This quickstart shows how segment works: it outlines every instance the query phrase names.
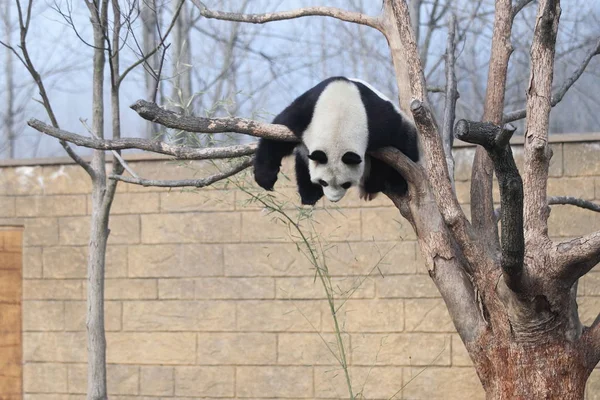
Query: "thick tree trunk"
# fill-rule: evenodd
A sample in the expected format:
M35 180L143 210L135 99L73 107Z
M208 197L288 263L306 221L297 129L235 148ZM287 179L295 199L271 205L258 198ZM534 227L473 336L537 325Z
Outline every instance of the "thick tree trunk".
M500 400L558 399L565 400L583 400L585 388L591 369L582 362L584 358L579 347L567 341L558 341L546 342L542 336L539 341L532 343L510 343L492 344L476 368L485 390L487 399Z

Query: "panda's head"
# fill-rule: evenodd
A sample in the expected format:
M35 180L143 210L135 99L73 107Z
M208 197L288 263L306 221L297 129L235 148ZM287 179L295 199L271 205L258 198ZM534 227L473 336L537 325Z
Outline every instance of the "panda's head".
M365 167L363 159L364 155L360 156L357 152L351 151L343 152L341 156L328 155L322 150L314 150L308 154L310 178L313 183L322 186L324 194L330 201L336 202L342 199L348 189L352 187L358 186L363 175Z

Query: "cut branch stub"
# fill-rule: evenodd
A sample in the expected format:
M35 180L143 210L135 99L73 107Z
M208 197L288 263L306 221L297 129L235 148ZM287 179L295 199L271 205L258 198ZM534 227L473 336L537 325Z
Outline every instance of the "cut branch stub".
M522 288L524 250L523 211L523 183L515 163L509 143L510 138L514 132L514 128L504 129L491 123L476 122L461 120L455 126L455 134L458 139L474 144L481 145L487 152L492 160L499 183L501 200L502 214L501 220L502 228L502 260L501 264L507 286L515 292L520 292Z

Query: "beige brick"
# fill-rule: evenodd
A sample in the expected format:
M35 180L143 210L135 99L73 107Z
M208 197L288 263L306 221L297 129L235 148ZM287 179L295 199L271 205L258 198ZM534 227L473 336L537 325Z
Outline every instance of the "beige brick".
M375 299L371 300L349 300L345 302L337 314L339 324L345 332L398 332L403 330L404 323L403 302L402 300L386 300ZM328 332L334 332L333 320L328 304L322 303L322 310L324 330Z
M394 367L351 367L349 370L354 394L363 396L367 399L385 399L398 398L399 391L402 387L402 377L403 373L402 368ZM340 367L336 368L328 367L316 367L314 372L315 380L315 397L320 398L332 398L336 399L348 397L348 388L344 372Z
M196 336L194 333L172 333L162 332L152 333L138 332L134 333L128 332L109 332L107 335L107 358L109 363L128 364L163 364L167 365L176 364L192 364L195 362Z
M277 350L276 346L277 339L275 334L262 333L198 333L198 350L197 363L201 365L241 365L250 364L254 365L275 364L277 360L276 354Z
M454 332L455 329L444 302L442 299L411 299L405 301L405 329L409 332Z
M592 272L585 275L585 289L579 292L586 295L596 296L600 295L600 272Z
M58 364L26 363L23 368L23 387L25 392L53 393L55 392L62 393L67 392L67 366L63 364Z
M238 242L240 237L240 218L239 214L233 213L199 213L163 214L159 215L155 214L141 215L142 235L142 241L149 244L160 243L199 243Z
M278 301L246 301L237 303L237 318L238 330L245 331L270 332L274 331L283 332L313 332L320 329L321 324L320 303L315 301Z
M0 196L0 218L10 218L16 216L16 201L15 197ZM19 202L22 201L23 198L19 198Z
M464 147L460 148L455 148L453 152L455 164L455 182L463 181L467 181L471 179L472 166L475 154L476 147Z
M142 366L141 371L140 386L142 395L163 396L174 395L174 376L175 372L173 367L151 366Z
M246 211L253 210L263 210L265 206L259 199L264 201L269 205L275 207L280 207L293 213L291 210L296 210L300 207L302 207L300 197L296 186L291 187L279 187L275 190L271 192L267 192L261 188L246 188L251 193L246 193L239 190L235 190L235 206L236 210L242 210Z
M19 198L16 210L18 217L34 217L41 216L46 217L65 216L86 215L86 197L83 195L46 196L32 196Z
M61 301L23 301L23 331L60 331L64 329L65 325L65 316L64 303Z
M85 332L23 332L23 358L24 362L86 362L86 341Z
M432 298L441 297L435 285L430 277L425 275L400 275L396 276L378 277L375 279L378 297L383 298Z
M23 272L23 279L42 278L42 259L43 261L42 253L42 247L24 247L23 250L23 260L22 264Z
M158 299L158 288L157 281L153 279L107 279L105 282L105 298L108 300L125 300Z
M381 193L376 195L375 199L368 201L359 198L359 190L356 188L352 188L338 203L332 203L324 197L321 201L325 208L335 213L337 209L351 208L364 207L362 208L385 207L394 207L393 202L386 196Z
M201 189L194 191L183 191L175 190L164 193L160 193L160 208L162 212L194 212L219 211L234 210L235 206L235 194L233 190L210 190Z
M411 224L401 216L398 210L394 208L377 208L373 209L366 209L362 210L362 239L366 241L391 240L415 240L416 236Z
M310 276L314 275L314 269L302 253L300 253L295 245L291 244L232 244L224 246L225 275L232 276Z
M415 272L417 263L416 258L416 242L347 242L329 246L325 252L327 262L327 266L331 275L347 276L350 275L370 275L374 276L381 275L385 276L397 274L411 274Z
M41 194L45 184L42 174L42 167L26 166L21 167L11 168L0 168L0 195L32 195Z
M45 248L43 252L44 272L44 277L57 279L66 278L87 278L87 256L88 248L83 246L74 247L70 246L62 246ZM109 245L106 251L105 276L109 278L126 276L127 267L127 248L123 246L119 246Z
M154 213L159 212L159 193L116 193L111 209L111 215L120 214L137 214ZM91 210L91 201L89 210Z
M124 303L123 308L124 331L219 331L235 329L235 304L231 302L221 302L213 301L209 302L193 301L134 301Z
M77 165L64 165L62 166L51 166L43 167L44 190L44 194L77 194L75 193L87 194L91 192L92 186L91 179L85 170Z
M133 277L167 277L171 278L180 277L190 277L222 275L223 271L223 251L221 247L216 245L143 245L129 247L129 274Z
M276 281L276 294L277 298L286 299L323 299L327 298L326 291L320 278L313 277L279 278ZM353 298L373 298L375 293L375 284L371 278L365 277L352 277L340 278L334 277L329 279L331 280L331 287L327 286L329 291L336 298L342 299Z
M65 330L70 331L86 331L86 315L87 307L85 301L67 301L65 304ZM121 302L107 301L105 304L105 329L108 331L117 331L121 330Z
M278 355L277 360L279 364L288 365L339 365L340 355L340 351L335 334L320 334L316 333L301 333L279 334L278 339L277 353ZM350 336L343 334L344 345L344 349L348 362L350 355Z
M301 228L305 234L314 232L322 240L331 241L360 240L360 210L352 209L341 209L334 212L322 210L316 210L313 212L312 223L305 221L301 224ZM282 222L282 216L274 213L271 214L260 211L255 212L242 212L242 241L247 242L280 242L292 240L296 241L300 241L300 236L296 229L288 223ZM297 215L293 212L291 216L295 221Z
M600 215L577 207L569 206L551 206L552 210L548 221L549 231L549 235L555 236L570 237L584 235L600 229Z
M462 204L469 204L470 202L470 195L471 181L456 181L455 184L456 194L458 201Z
M595 198L594 180L590 177L582 178L570 178L563 177L559 178L549 178L547 189L548 196L572 196L590 200Z
M139 243L140 237L139 215L112 215L109 224L110 233L108 241L109 244L128 244ZM90 216L84 216L82 217L63 217L59 219L60 243L63 245L87 245L89 241L90 229Z
M43 250L44 273L44 277L56 279L67 278L86 278L87 274L87 247L64 247L50 247Z
M209 366L207 367L175 367L175 396L210 397L234 397L234 367L217 367Z
M79 280L23 280L23 300L77 300L84 299L83 281Z
M193 280L183 279L158 279L158 285L159 299L182 300L189 300L194 299L195 283Z
M600 370L594 369L590 375L587 382L586 389L586 400L600 400Z
M403 392L405 398L418 400L443 399L452 400L475 399L485 399L485 394L474 368L454 368L425 367L421 368L404 368L404 387Z
M579 315L582 323L587 326L591 325L600 312L600 297L591 297L585 296L577 299Z
M567 176L583 176L600 175L600 144L596 143L563 143L563 160L564 174Z
M255 366L251 367L238 367L236 377L236 393L241 397L260 397L283 398L291 397L304 398L314 398L313 393L313 376L311 367L282 367Z
M115 395L134 395L138 393L139 367L135 366L107 364L107 386L108 394ZM69 393L74 393L85 394L87 391L87 365L83 364L74 364L69 366L68 375L69 389Z
M67 394L39 394L27 393L23 395L23 400L80 400L75 396L71 396ZM13 400L20 400L20 397L18 397ZM9 399L12 400L14 399Z
M472 366L473 364L471 359L463 343L460 338L457 334L452 334L452 366Z
M415 334L388 334L366 334L352 335L352 364L367 366L375 365L406 366L450 365L451 347L451 335L435 334L424 335L419 333Z
M25 224L24 237L23 239L25 247L34 246L53 246L58 244L59 236L58 222L56 218L37 218L33 219L28 219Z
M195 299L270 299L274 298L275 292L275 286L273 278L200 278L195 280Z

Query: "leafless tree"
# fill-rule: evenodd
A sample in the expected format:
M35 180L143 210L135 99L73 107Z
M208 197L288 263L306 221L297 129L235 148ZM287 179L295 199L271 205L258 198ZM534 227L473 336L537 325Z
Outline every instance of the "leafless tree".
M548 235L549 204L564 203L599 209L596 205L577 199L548 199L546 191L551 150L548 145L549 115L562 90L552 93L555 51L561 8L558 0L538 0L531 47L530 75L525 109L508 112L504 110L508 66L512 50L511 33L514 18L531 1L496 0L493 33L482 122L461 120L453 127L452 101L455 97L453 23L446 53L446 83L447 111L438 127L428 100L421 55L418 50L406 0L384 0L381 15L373 17L357 12L328 7L313 7L283 12L259 14L243 14L210 10L200 0L192 0L204 18L258 24L310 16L325 16L373 28L382 33L389 44L402 106L411 112L418 129L424 155L424 165L415 164L399 151L387 149L371 154L395 166L409 182L409 194L403 197L389 195L399 211L413 226L429 273L444 299L455 326L472 359L488 399L539 398L583 399L586 380L600 358L600 317L589 327L584 327L578 317L576 299L578 280L600 261L600 231L562 243L552 242ZM296 140L285 127L239 118L214 119L180 115L145 101L138 101L132 107L141 117L167 127L208 134L230 132L282 140ZM80 145L102 150L137 148L185 158L234 158L252 153L253 145L203 149L192 149L144 139L115 139L87 138L32 119L29 124L41 132ZM471 220L467 219L457 200L449 170L449 142L453 136L478 145L473 166L471 196ZM244 159L219 175L192 181L159 181L113 174L112 179L147 185L201 187L236 173L250 164ZM509 142L514 130L501 124L527 116L523 178L515 166ZM499 181L501 201L500 222L503 234L500 239L492 196L492 181L494 171ZM558 88L569 87L580 77L579 68ZM582 69L590 62L586 57L579 64Z

